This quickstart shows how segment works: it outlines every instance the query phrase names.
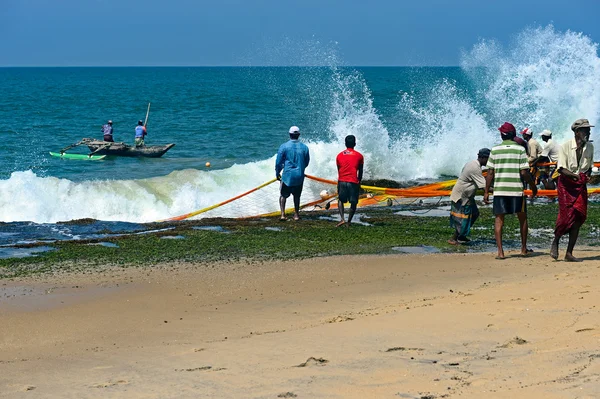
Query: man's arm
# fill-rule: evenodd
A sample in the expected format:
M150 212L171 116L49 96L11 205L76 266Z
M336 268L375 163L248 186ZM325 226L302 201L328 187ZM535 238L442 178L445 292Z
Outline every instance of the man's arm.
M280 147L277 154L275 165L275 172L277 180L281 180L281 172L283 168L284 164L283 149Z
M579 176L576 174L567 169L567 155L563 146L559 146L559 156L557 164L557 171L558 173L567 177L570 178L575 181L579 181Z
M534 198L537 194L537 186L536 186L531 174L528 169L521 169L520 172L521 177L529 184L530 188L532 191L532 195Z
M358 167L358 180L359 184L361 183L363 176L363 164L360 164Z
M484 203L489 204L489 190L493 181L495 173L494 169L489 169L486 178L484 193L484 195L483 199Z

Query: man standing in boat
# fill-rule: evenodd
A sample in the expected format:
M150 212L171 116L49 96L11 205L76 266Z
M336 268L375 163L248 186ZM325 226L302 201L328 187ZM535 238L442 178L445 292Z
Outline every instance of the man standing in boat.
M138 122L138 126L136 126L135 131L135 146L137 147L141 147L145 145L144 142L145 136L147 135L147 131L143 121L139 120Z
M108 120L107 123L102 126L103 138L104 141L109 142L114 142L113 135L113 129L112 124L113 124L112 120Z

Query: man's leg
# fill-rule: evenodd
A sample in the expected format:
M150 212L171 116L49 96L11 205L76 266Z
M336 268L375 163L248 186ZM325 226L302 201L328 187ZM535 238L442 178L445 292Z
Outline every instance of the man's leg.
M335 226L337 227L341 226L345 224L344 207L344 203L340 200L338 200L338 209L340 217L340 222Z
M285 209L286 199L285 197L281 195L279 201L281 214L280 219L283 220L285 219Z
M294 210L294 220L299 220L300 218L299 214L300 204L300 200L301 192L299 192L293 194Z
M565 260L571 262L581 262L581 259L574 257L572 253L577 240L580 228L582 224L578 220L569 231L569 239L567 249L565 256Z
M527 214L524 212L518 212L517 215L520 224L521 246L521 255L527 255L528 253L527 245L528 227Z
M557 259L559 255L559 241L561 237L555 234L554 238L551 244L550 256L554 259Z
M495 238L498 250L497 258L500 259L504 259L505 257L503 249L502 237L502 233L504 221L504 214L500 214L495 216L495 226L494 230L495 234Z
M350 225L354 215L357 208L357 203L351 203L350 206L349 214L348 219L348 225Z

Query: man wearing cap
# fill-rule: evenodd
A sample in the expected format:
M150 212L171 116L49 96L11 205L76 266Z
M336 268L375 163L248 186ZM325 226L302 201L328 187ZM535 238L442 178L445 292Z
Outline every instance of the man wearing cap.
M294 220L299 220L300 195L301 196L305 174L305 168L308 166L310 159L308 147L304 144L299 142L300 131L297 126L292 126L289 130L290 140L280 146L276 157L275 168L276 178L281 181L279 202L280 206L281 214L280 220L285 221L285 209L286 199L291 195L293 196L294 208Z
M502 143L493 147L487 164L488 170L484 195L484 202L489 204L489 191L493 180L494 186L493 211L495 215L495 226L494 230L498 251L496 259L505 259L503 248L502 235L505 215L516 213L519 220L521 240L521 256L528 256L527 241L528 230L525 195L524 197L522 178L530 185L533 197L537 195L537 189L528 170L529 166L525 149L513 141L516 136L516 130L512 124L506 122L498 129L501 133Z
M534 165L538 167L540 181L541 181L545 189L552 190L556 189L555 181L552 177L552 172L556 168L549 165L543 165L539 166L539 164L545 164L557 162L560 147L552 138L552 131L545 129L540 135L541 139L546 143L540 156L534 164Z
M338 209L340 216L340 221L336 227L344 225L349 227L356 210L359 196L360 182L362 181L364 160L363 155L354 149L356 145L356 139L354 135L349 135L345 137L345 143L346 149L338 154L336 158L336 163L338 171ZM344 204L350 201L350 208L347 222L345 222L344 215Z
M476 193L477 189L484 189L486 182L482 172L482 167L486 166L491 151L487 148L483 148L479 150L477 159L469 162L465 164L457 181L452 190L450 198L451 202L450 224L455 230L452 237L447 243L454 245L470 241L467 237L472 227L479 216L479 211L474 198Z
M529 128L525 128L521 133L523 139L527 142L528 152L528 161L531 166L541 154L543 150L542 147L537 140L533 138L533 131Z
M593 164L594 147L589 141L592 125L585 119L578 119L571 125L571 129L574 133L574 138L561 145L557 164L558 178L558 195L559 209L550 254L552 258L557 259L559 255L559 242L561 237L568 233L569 239L565 256L565 261L576 262L582 261L572 255L573 250L576 243L581 225L586 221L588 200L587 191L587 185Z
M108 120L107 123L102 126L103 138L104 141L109 142L114 142L113 135L113 129L112 124L113 124L112 120Z
M147 131L143 121L139 120L137 125L135 129L135 139L134 139L136 148L137 147L141 147L145 145L145 136L147 135Z
M541 156L547 157L550 162L557 162L559 154L560 149L560 145L552 139L552 132L546 129L542 131L540 135L542 140L546 143L543 149Z

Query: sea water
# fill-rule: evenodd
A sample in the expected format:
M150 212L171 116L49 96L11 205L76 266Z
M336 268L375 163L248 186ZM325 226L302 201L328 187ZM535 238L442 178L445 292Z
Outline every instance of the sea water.
M365 155L365 179L385 178L399 181L435 179L458 174L465 162L476 158L477 150L499 143L498 126L509 120L519 129L530 126L536 135L544 129L551 129L557 142L573 137L568 126L579 117L600 123L600 64L596 43L578 32L559 32L550 26L524 30L510 45L503 47L491 40L483 40L462 54L460 67L353 67L344 65L342 57L329 51L316 51L308 64L292 67L4 68L0 70L0 220L0 229L19 237L18 230L27 226L57 234L65 228L53 228L55 222L89 218L110 222L144 223L180 215L223 201L273 178L275 156L279 145L288 140L289 126L300 126L302 141L308 145L312 159L306 173L329 179L336 179L335 155L344 148L344 137L350 133L357 137L357 150ZM147 145L176 144L164 157L155 159L117 157L98 161L63 160L48 155L86 137L101 139L101 125L109 119L114 121L114 140L133 144L136 121L145 119L149 102ZM89 153L84 146L69 151ZM4 235L3 242L10 242L12 235Z

